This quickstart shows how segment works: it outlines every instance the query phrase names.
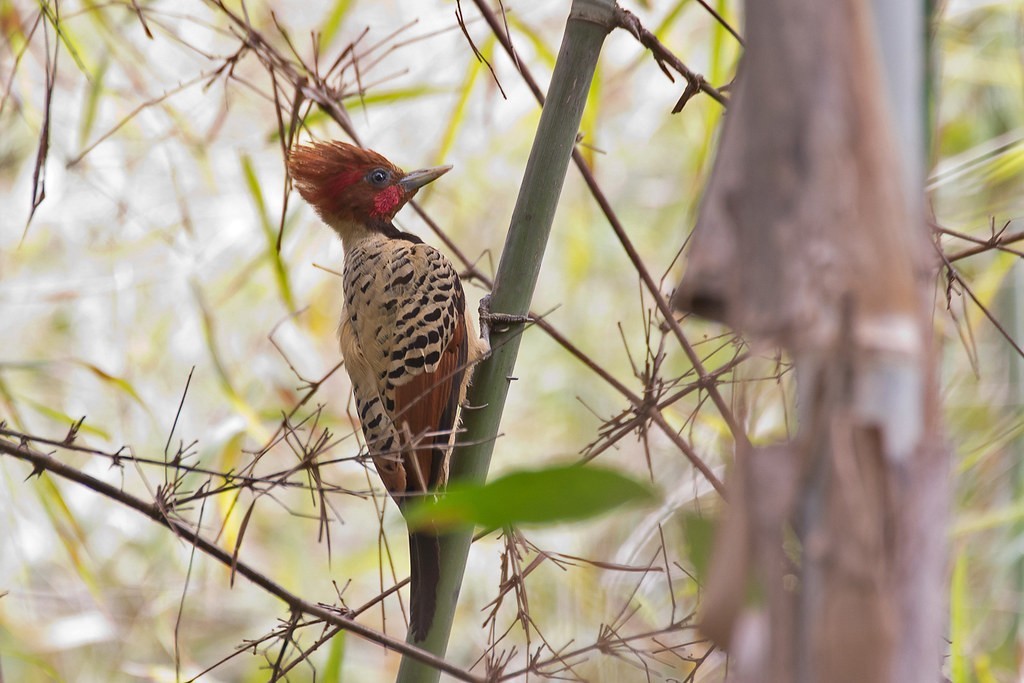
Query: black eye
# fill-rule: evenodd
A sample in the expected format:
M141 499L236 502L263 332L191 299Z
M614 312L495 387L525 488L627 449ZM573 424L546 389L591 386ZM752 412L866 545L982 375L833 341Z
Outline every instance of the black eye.
M385 184L390 178L390 174L387 170L378 168L371 171L368 176L368 180L374 185L381 186Z

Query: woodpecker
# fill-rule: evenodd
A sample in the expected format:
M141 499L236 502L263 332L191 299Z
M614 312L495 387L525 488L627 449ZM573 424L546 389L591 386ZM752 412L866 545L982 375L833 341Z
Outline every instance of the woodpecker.
M443 254L414 235L396 229L392 218L423 186L449 171L451 165L405 173L377 152L334 141L295 146L288 157L288 171L300 195L341 238L344 252L343 284L344 306L339 332L340 344L368 451L387 491L403 512L410 499L440 490L447 484L448 465L459 409L465 398L474 364L489 354L489 342L476 331L457 272ZM422 641L433 620L440 567L438 536L421 530L410 534L410 631L415 641Z

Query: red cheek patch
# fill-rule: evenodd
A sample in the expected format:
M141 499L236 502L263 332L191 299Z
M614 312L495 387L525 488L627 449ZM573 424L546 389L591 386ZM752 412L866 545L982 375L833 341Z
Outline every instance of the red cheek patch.
M402 199L403 193L400 187L396 185L392 185L379 192L374 196L371 216L379 218L391 218L399 206Z

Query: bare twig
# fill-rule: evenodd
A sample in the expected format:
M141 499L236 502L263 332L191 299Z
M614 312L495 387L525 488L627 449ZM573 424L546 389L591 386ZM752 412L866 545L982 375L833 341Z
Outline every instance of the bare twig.
M673 115L681 111L686 102L699 92L703 92L723 106L728 106L728 100L719 90L707 83L704 77L688 68L684 63L662 44L658 38L644 27L636 16L627 10L618 7L616 13L618 26L627 30L645 47L651 52L662 71L673 81L671 74L667 67L670 66L686 80L687 85L682 96L672 111Z
M936 232L969 242L973 242L976 246L967 248L957 252L945 254L945 258L950 262L955 262L976 255L995 250L1006 251L1024 259L1024 251L1009 248L1009 245L1024 241L1024 230L1011 233L1005 233L1012 221L1006 221L999 230L995 230L993 225L990 236L986 238L981 238L947 228L933 223L932 227Z
M386 635L353 620L348 612L308 602L292 593L243 561L238 560L214 543L205 539L195 527L176 517L173 510L166 510L156 503L149 503L55 459L50 455L34 450L24 444L16 444L0 439L0 452L31 464L36 475L45 471L83 486L138 512L171 531L180 538L250 581L288 605L291 609L314 617L437 668L459 680L483 683L483 679L469 673L426 651Z
M706 0L697 0L698 3L722 26L735 38L740 45L745 46L745 43L739 34L717 11L708 4Z
M482 62L488 69L503 99L508 99L506 94L491 64L483 55L477 47L469 33L465 23L461 4L461 0L457 0L456 7L456 17L460 28L478 61Z
M707 373L699 359L686 339L658 285L651 276L589 168L578 149L574 149L572 158L617 236L634 266L657 303L659 310L669 324L702 381L706 379ZM738 442L746 441L746 436L716 387L711 383L706 389ZM501 24L490 8L481 0L473 0L501 44L510 55L515 53L501 29ZM520 64L520 72L537 101L543 106L544 97L538 85L524 65ZM692 457L692 448L683 451L688 457ZM675 441L679 436L673 431L669 436ZM659 426L668 426L664 421L658 421Z

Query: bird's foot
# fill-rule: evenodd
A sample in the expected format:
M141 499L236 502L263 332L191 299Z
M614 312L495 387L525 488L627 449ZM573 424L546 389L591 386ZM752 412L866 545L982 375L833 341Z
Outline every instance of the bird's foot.
M491 295L487 294L480 300L479 311L481 337L490 348L490 335L492 331L505 332L513 325L531 323L535 320L527 315L519 315L503 313L494 313L490 311Z

